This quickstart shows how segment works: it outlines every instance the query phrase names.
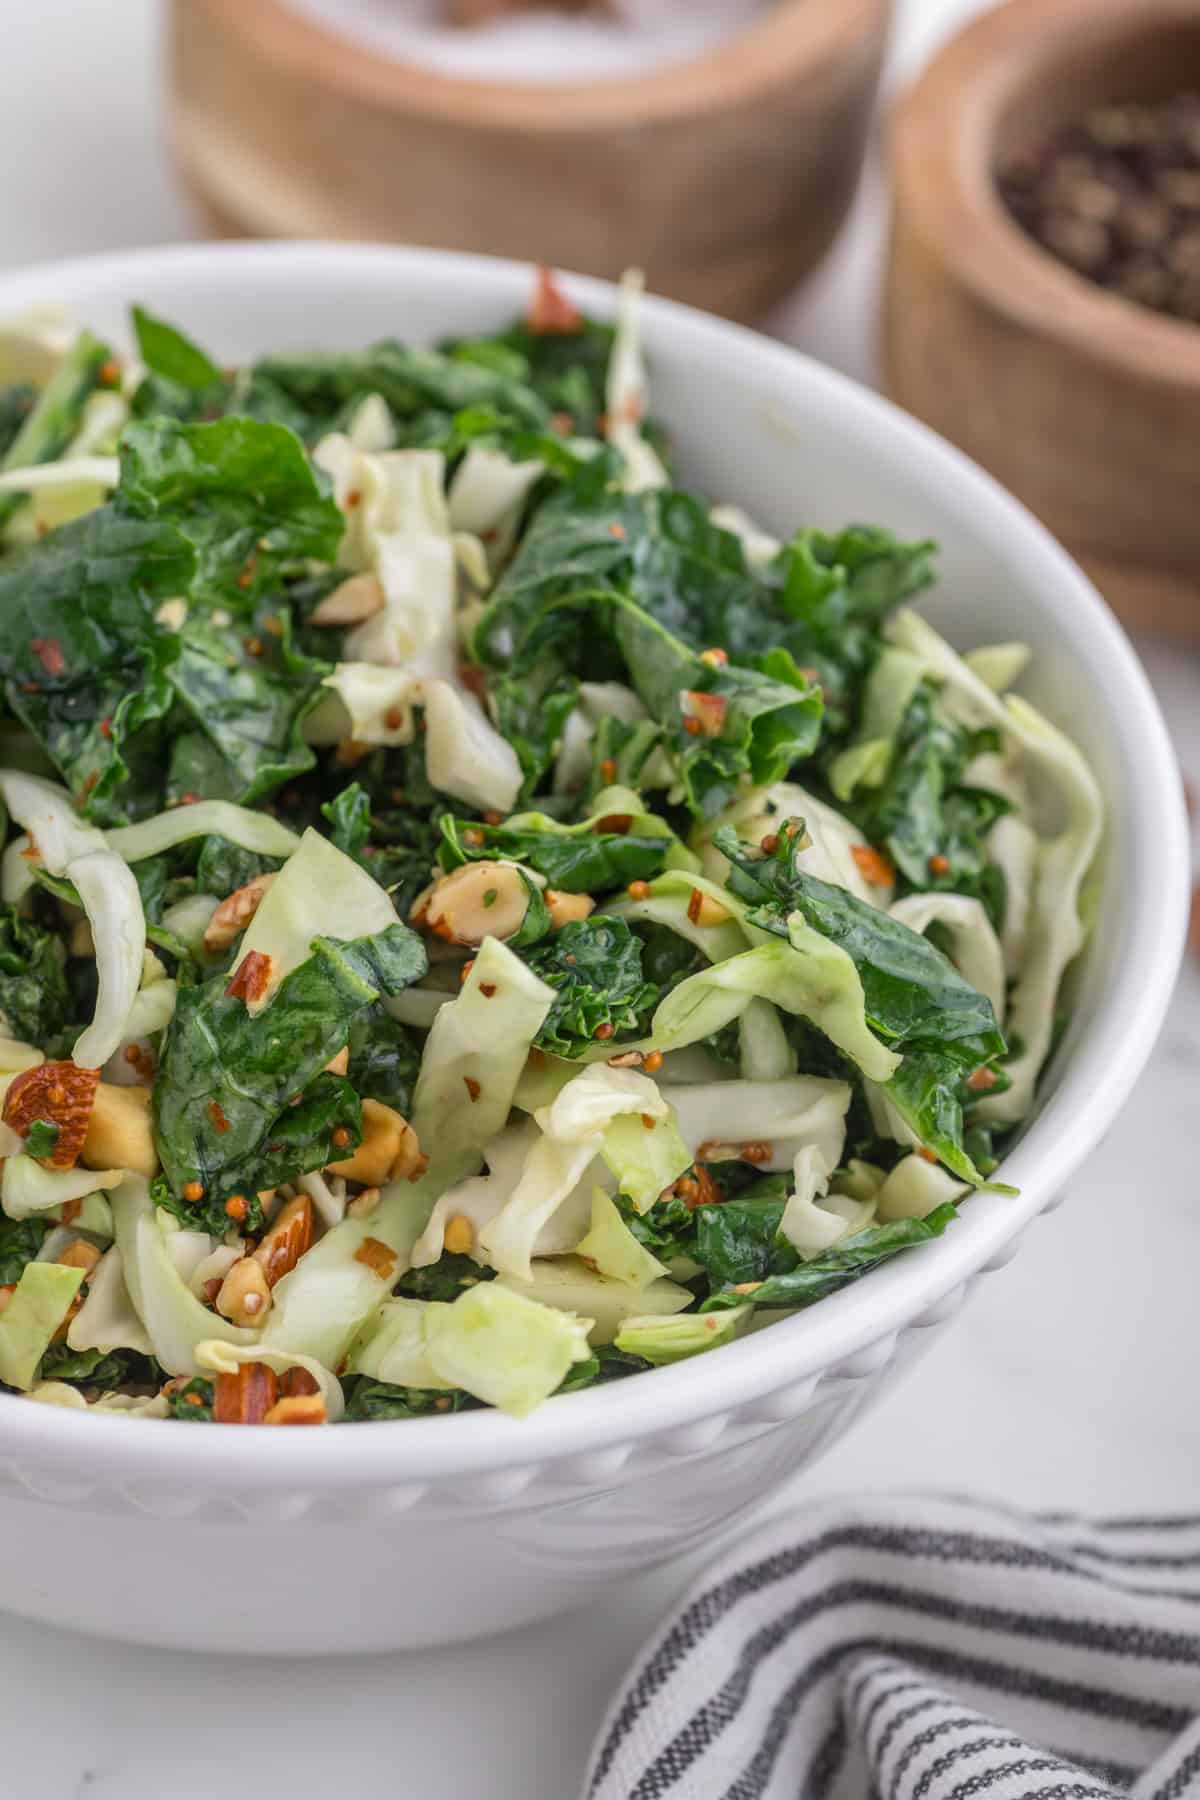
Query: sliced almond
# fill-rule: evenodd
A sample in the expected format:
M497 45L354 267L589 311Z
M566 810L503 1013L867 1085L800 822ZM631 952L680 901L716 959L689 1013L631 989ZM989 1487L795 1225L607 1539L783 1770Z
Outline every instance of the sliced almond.
M205 929L202 941L204 949L211 955L227 948L246 928L254 917L265 894L276 878L276 872L268 872L255 877L221 902L213 913Z
M530 899L519 871L511 864L488 861L478 861L464 864L435 882L427 902L424 922L428 929L448 942L477 947L487 935L503 940L513 936L522 926Z
M550 918L552 927L557 930L567 923L587 918L595 908L595 900L587 893L568 893L557 890L545 889L543 896Z
M261 1424L276 1403L278 1390L277 1377L268 1366L259 1362L241 1363L235 1373L218 1373L214 1381L213 1422L241 1424Z
M305 1192L286 1202L274 1222L253 1253L253 1259L262 1269L268 1288L273 1288L295 1265L311 1246L313 1235L313 1211L310 1197Z
M378 577L372 573L364 573L350 577L322 599L310 615L308 623L320 627L347 627L361 623L383 610L385 597Z
M45 1062L19 1073L12 1081L4 1098L3 1121L24 1138L35 1121L44 1120L58 1127L58 1135L50 1155L40 1160L50 1167L64 1169L73 1167L84 1149L99 1083L99 1070L80 1068L71 1060Z

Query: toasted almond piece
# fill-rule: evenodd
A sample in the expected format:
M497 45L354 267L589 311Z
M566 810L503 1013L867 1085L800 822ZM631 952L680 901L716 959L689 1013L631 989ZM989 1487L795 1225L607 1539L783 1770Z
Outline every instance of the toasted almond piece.
M425 923L429 930L449 942L478 947L487 935L503 940L515 935L526 917L529 896L519 872L513 865L491 861L476 861L462 865L436 882L427 901Z
M221 1316L240 1326L253 1327L262 1323L271 1304L270 1289L266 1275L260 1263L253 1257L243 1257L230 1268L219 1289L216 1298L216 1309Z
M349 1048L347 1044L324 1066L324 1072L342 1076L347 1075L349 1064Z
M268 1425L319 1425L327 1422L326 1406L323 1396L319 1392L314 1394L298 1394L280 1398L268 1412L262 1422Z
M422 1152L418 1137L412 1126L405 1122L400 1145L389 1171L389 1179L394 1181L402 1179L417 1180L428 1166L428 1158Z
M319 627L345 627L362 623L383 609L386 600L379 579L374 573L363 573L351 577L323 597L309 617L309 623Z
M61 1266L82 1269L86 1275L92 1271L100 1260L102 1252L93 1244L84 1238L73 1239L54 1260Z
M121 1086L99 1082L79 1159L85 1167L96 1169L122 1168L150 1179L159 1172L159 1162L154 1142L151 1120L151 1089L143 1086Z
M728 922L733 916L729 909L714 898L698 888L693 888L688 902L687 911L688 918L694 923L703 926L714 926Z
M380 1186L391 1177L392 1169L403 1148L405 1133L415 1136L402 1116L386 1105L370 1098L362 1101L363 1135L362 1142L350 1157L329 1165L330 1172L362 1183L367 1186Z
M204 931L202 942L205 951L213 954L229 947L251 922L265 894L276 878L276 872L267 872L257 876L223 900L214 911Z
M475 1230L472 1221L463 1214L455 1214L447 1221L444 1232L444 1247L446 1251L455 1254L469 1254L475 1244Z
M276 1402L278 1386L275 1374L267 1365L259 1362L241 1363L235 1373L217 1373L214 1382L213 1422L243 1424L262 1424Z
M38 1160L50 1167L64 1169L73 1167L84 1149L99 1083L99 1070L79 1068L72 1060L44 1062L20 1073L11 1081L4 1099L3 1121L24 1138L35 1120L44 1120L58 1126L58 1136L50 1156Z
M586 918L594 911L595 900L587 893L568 893L547 888L542 895L550 916L552 926L556 931L569 922Z
M286 1202L274 1222L253 1253L253 1260L262 1268L269 1289L292 1270L311 1245L313 1236L313 1212L311 1200L306 1192Z
M361 1193L347 1203L346 1211L349 1216L358 1217L367 1217L378 1208L381 1200L381 1188L374 1186L363 1189Z

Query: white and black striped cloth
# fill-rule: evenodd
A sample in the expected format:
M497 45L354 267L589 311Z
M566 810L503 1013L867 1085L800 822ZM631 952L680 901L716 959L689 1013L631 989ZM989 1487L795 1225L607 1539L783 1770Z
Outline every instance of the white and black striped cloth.
M600 1733L585 1789L586 1800L984 1800L1200 1800L1200 1516L1090 1521L1061 1515L1027 1517L999 1507L950 1498L890 1497L821 1504L757 1532L697 1583L640 1659Z

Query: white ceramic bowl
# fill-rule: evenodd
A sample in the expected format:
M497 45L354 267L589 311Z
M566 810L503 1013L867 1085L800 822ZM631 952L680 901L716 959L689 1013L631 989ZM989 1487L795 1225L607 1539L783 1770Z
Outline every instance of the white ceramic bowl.
M865 519L942 542L942 581L925 610L961 646L1017 637L1035 648L1029 693L1082 742L1108 798L1108 877L1072 1020L1033 1123L1003 1168L1021 1197L975 1196L946 1237L795 1318L707 1357L549 1403L523 1423L492 1412L316 1432L199 1428L79 1415L0 1396L0 1607L83 1630L177 1648L294 1653L379 1650L488 1634L579 1603L605 1581L690 1548L816 1457L987 1270L1000 1265L1108 1128L1144 1064L1163 1017L1182 944L1187 884L1185 820L1175 759L1143 672L1123 634L1079 570L1021 507L953 449L870 393L776 343L670 303L648 301L645 316L655 410L674 430L690 478L717 497L740 501L772 528ZM288 347L355 346L390 332L419 339L491 328L523 306L529 272L512 264L436 253L333 244L213 246L129 253L32 270L0 279L0 315L46 297L64 300L100 329L123 335L125 303L135 299L190 329L221 359ZM571 291L598 314L611 311L609 287L580 279Z

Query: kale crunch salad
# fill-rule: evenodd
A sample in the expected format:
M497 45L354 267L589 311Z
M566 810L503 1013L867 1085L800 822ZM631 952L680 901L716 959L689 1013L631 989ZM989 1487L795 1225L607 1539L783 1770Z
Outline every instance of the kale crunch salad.
M623 283L615 327L585 318L543 270L525 318L491 335L419 349L392 338L349 353L275 354L229 369L167 322L134 307L131 353L41 311L0 326L0 800L0 1387L46 1404L178 1421L290 1424L411 1418L491 1405L521 1416L549 1397L710 1351L811 1305L951 1227L1027 1113L1062 1019L1062 978L1081 946L1102 819L1097 786L1077 748L1014 692L1028 652L1011 642L960 655L907 604L933 581L934 547L867 525L806 521L786 540L682 485L671 440L648 411L635 277Z

